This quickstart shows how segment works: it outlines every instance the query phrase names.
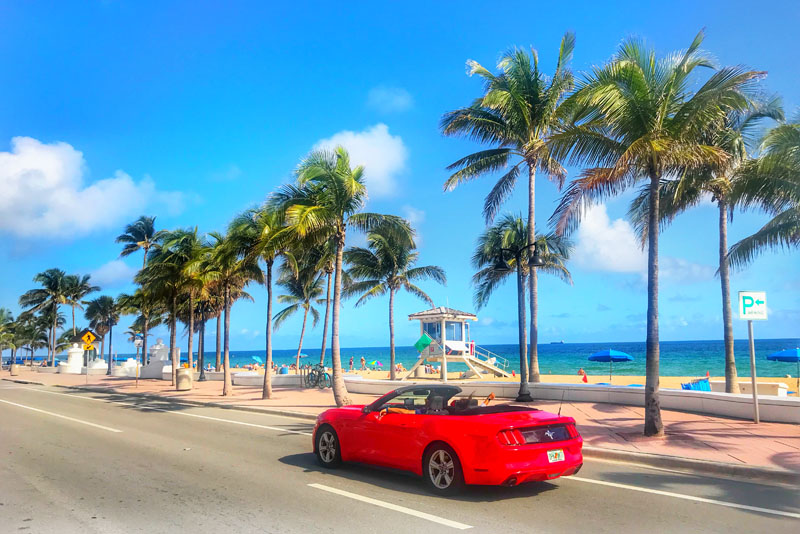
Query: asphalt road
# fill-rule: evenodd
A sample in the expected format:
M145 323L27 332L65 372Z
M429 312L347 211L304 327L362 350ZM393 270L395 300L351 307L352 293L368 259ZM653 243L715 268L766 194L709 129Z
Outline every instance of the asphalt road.
M578 476L514 488L474 487L454 499L430 496L420 478L351 464L333 472L319 469L311 452L309 420L160 402L122 395L77 392L0 381L0 532L223 532L349 532L353 533L454 532L464 528L476 532L682 532L797 532L800 528L800 500L797 490L634 467L618 463L588 461Z

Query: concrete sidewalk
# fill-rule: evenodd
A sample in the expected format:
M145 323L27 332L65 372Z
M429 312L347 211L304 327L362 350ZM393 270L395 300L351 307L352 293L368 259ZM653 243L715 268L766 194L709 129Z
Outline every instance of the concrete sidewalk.
M669 468L678 465L674 460L685 459L697 461L702 468L702 462L713 462L742 468L756 467L800 474L800 426L776 423L763 423L756 425L748 421L681 412L661 410L666 434L661 438L645 438L642 434L644 414L643 408L609 404L564 402L560 412L575 419L591 455L623 460L627 459ZM195 382L193 391L176 392L167 380L140 380L137 388L133 379L90 375L88 383L84 375L47 374L25 369L17 377L10 377L7 371L2 371L2 379L28 381L50 386L89 387L122 393L151 395L196 403L209 403L226 407L268 412L273 411L291 412L311 418L334 405L331 390L273 388L273 399L261 400L261 387L234 386L232 396L222 397L222 381ZM535 401L532 406L552 412L559 411L559 401ZM374 400L375 396L350 394L353 404L365 404ZM731 473L717 467L720 475Z

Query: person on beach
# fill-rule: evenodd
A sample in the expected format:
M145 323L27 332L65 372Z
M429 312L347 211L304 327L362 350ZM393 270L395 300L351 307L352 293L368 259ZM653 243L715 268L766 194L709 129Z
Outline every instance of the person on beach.
M352 371L353 371L354 363L354 358L355 357L351 356L349 362L349 370Z
M367 370L366 365L366 360L364 356L362 356L360 360L361 365L361 369L359 369L363 371Z
M586 374L586 373L583 368L580 368L577 373L578 376L585 376Z

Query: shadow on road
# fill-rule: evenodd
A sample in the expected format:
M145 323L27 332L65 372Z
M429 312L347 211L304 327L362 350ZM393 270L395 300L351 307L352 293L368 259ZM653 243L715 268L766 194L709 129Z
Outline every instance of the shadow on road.
M305 472L319 473L325 475L373 485L384 489L423 496L430 498L439 498L427 490L424 480L411 473L349 462L334 470L320 467L313 453L286 455L278 460L287 465L300 468ZM459 495L450 497L446 499L468 502L493 502L534 497L540 494L558 488L547 482L525 484L512 488L500 486L469 486Z

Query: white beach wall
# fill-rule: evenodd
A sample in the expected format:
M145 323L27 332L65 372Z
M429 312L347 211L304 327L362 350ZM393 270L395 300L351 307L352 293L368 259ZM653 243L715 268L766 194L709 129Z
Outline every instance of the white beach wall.
M752 396L748 395L668 389L660 389L660 406L665 409L731 417L750 420L753 415ZM592 402L644 407L644 387L528 383L534 399L574 402ZM760 417L762 421L800 424L800 398L759 395ZM512 399L517 396L519 384L511 382L486 382L448 381L449 384L461 387L465 396L473 394L477 397L484 397L493 392L497 398ZM370 380L354 376L344 378L348 392L380 395L402 386L416 384L425 385L431 381L406 381Z

